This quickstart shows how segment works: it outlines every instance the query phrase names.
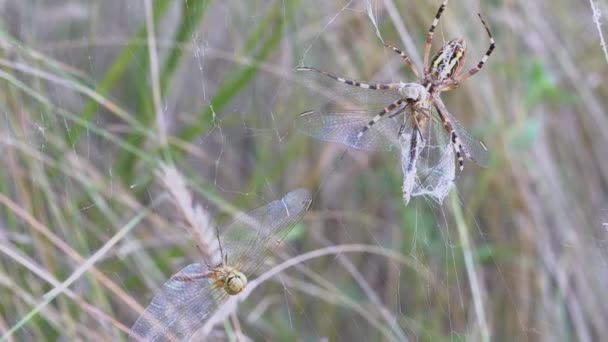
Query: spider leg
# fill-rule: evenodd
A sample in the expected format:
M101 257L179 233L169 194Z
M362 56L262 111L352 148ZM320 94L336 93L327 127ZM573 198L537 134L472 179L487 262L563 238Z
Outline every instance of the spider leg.
M384 46L391 49L396 53L400 55L404 60L406 64L412 71L416 77L416 78L420 79L422 77L421 76L409 56L399 49L393 46L386 44L384 44Z
M426 43L424 49L423 61L424 67L424 74L428 74L430 69L429 62L430 51L433 39L434 31L445 8L447 6L448 0L444 0L440 6L432 23L432 24L427 33Z
M399 106L405 101L401 99L398 100L390 104L386 107L368 122L366 126L358 133L356 138L359 139L363 136L364 133L368 130L386 114L392 111ZM392 116L397 115L397 113L401 113L401 110L399 111Z
M436 88L440 91L439 92L449 91L454 89L458 87L459 86L459 82L453 79L450 78L445 80Z
M450 136L450 140L456 155L459 165L459 172L462 172L464 165L464 159L461 152L462 150L468 158L467 151L462 148L462 144L447 114L442 110L444 110L443 106L434 103L434 107L436 108L438 114L442 121L443 126Z
M458 83L463 81L467 79L475 74L480 71L495 48L495 42L493 37L488 26L483 18L479 12L478 15L489 37L490 41L490 45L488 49L485 54L476 66L465 73L461 73L454 78L454 82L457 86ZM453 87L449 89L453 89Z
M394 117L403 113L403 110L405 110L409 104L405 104L407 105L403 107L402 110L396 112L388 116L388 118L394 118Z
M297 67L296 70L299 71L310 71L320 73L328 77L340 82L353 86L365 89L380 90L395 89L399 89L402 85L399 83L370 83L353 80L346 79L318 69L310 67Z

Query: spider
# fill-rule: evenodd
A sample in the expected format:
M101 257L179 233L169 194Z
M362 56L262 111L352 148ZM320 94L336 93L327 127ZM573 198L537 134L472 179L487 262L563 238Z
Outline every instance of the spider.
M365 138L366 133L388 114L389 118L405 113L404 122L399 129L398 136L402 135L408 126L413 129L409 149L411 156L407 170L412 170L420 150L418 138L424 143L423 132L426 128L434 108L447 134L458 161L460 172L464 167L464 156L483 167L487 162L488 154L484 144L470 136L467 132L449 112L440 97L441 92L455 89L463 81L474 75L482 69L495 47L495 42L488 26L480 13L477 14L490 40L490 46L476 66L463 73L467 45L461 37L449 41L430 59L430 55L434 32L449 0L443 0L428 31L424 50L422 74L416 67L407 54L392 45L384 45L401 56L405 63L412 71L417 78L416 82L372 83L343 78L315 68L307 67L299 67L295 70L303 71L340 82L349 86L365 89L377 95L392 101L372 118L366 117L364 127L359 126L357 135L352 137L352 131L346 132L345 126L361 120L355 117L359 114L345 113L320 113L307 118L312 112L303 113L303 130L308 134L323 140L341 142L356 148L367 149L375 149L380 139L375 136ZM328 131L327 123L335 127L334 131ZM350 90L345 92L352 95Z

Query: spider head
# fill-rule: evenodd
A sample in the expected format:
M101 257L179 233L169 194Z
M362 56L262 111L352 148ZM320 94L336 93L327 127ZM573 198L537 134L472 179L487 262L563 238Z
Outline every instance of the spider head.
M424 86L418 83L404 83L399 90L401 97L409 104L413 104L425 101L427 97L428 93Z
M466 42L461 38L451 40L445 44L431 60L429 68L431 80L436 82L440 82L451 78L459 73L464 65L466 53Z

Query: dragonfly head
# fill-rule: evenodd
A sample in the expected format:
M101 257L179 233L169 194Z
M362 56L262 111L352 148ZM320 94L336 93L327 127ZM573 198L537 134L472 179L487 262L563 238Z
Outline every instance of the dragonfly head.
M404 83L399 90L401 96L408 104L412 104L420 102L425 101L427 97L427 91L424 86L418 83Z
M238 271L233 269L228 274L224 283L224 290L230 295L235 295L241 292L246 286L248 281L246 276L242 273Z

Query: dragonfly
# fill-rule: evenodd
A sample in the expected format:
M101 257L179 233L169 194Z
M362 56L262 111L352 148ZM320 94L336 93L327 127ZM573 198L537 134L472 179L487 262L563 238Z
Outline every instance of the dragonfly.
M304 216L313 201L308 190L301 188L290 192L280 199L246 213L237 215L232 222L218 230L217 238L220 248L220 264L209 265L206 260L188 265L172 276L162 287L132 327L129 337L131 341L184 341L189 339L221 305L229 296L236 295L245 289L248 281L247 277L253 275L262 265L272 251Z
M483 167L488 166L489 154L485 145L470 134L447 109L440 97L441 92L456 89L460 83L480 71L495 48L495 43L491 33L482 16L478 15L490 39L490 46L476 66L467 71L463 71L467 47L463 38L452 39L442 46L432 58L430 53L434 31L448 2L444 0L439 8L428 32L424 52L422 73L418 70L410 58L404 52L390 45L384 45L400 56L418 79L413 82L366 82L346 78L315 68L305 66L296 68L304 85L330 101L318 111L307 111L301 114L297 121L297 126L303 133L321 140L340 143L359 150L402 149L402 168L404 172L404 200L406 204L416 187L423 189L432 189L445 182L449 173L449 165L443 161L453 159L459 163L459 171L463 170L465 157ZM435 160L436 167L429 168L429 155L441 153L445 158ZM427 165L417 166L423 158L427 158ZM437 170L445 170L443 177Z

